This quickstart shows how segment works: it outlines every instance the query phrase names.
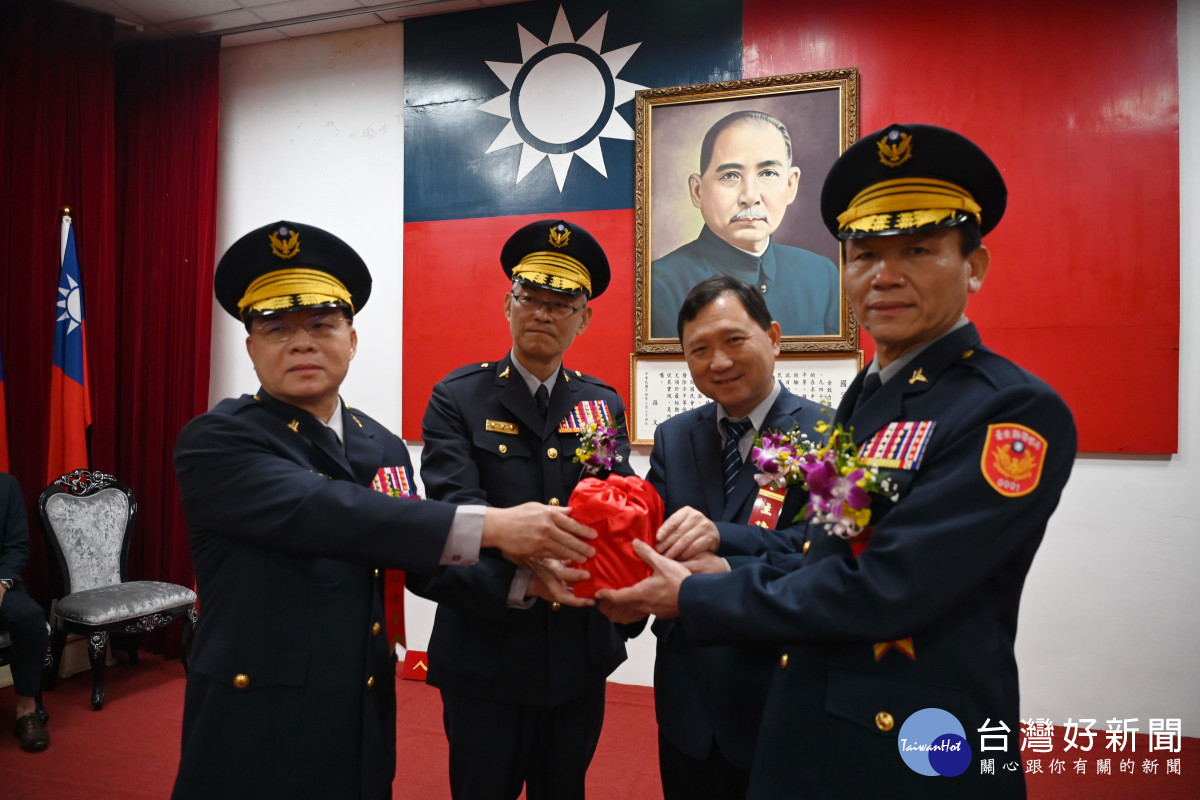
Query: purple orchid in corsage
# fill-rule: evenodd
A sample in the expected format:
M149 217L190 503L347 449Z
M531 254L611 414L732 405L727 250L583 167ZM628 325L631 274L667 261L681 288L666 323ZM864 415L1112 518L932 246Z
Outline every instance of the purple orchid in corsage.
M795 428L788 432L772 431L764 431L755 440L750 453L750 458L758 469L755 479L759 486L780 489L803 480L804 476L800 469L800 455L809 446L808 435Z
M871 517L871 494L894 494L895 489L889 477L880 473L877 467L864 463L851 434L838 424L824 443L815 444L800 456L799 467L810 496L809 503L801 513L813 522L822 523L831 534L847 539L857 537L868 528ZM830 431L829 423L821 422L816 427L817 433L824 434Z
M606 470L612 470L614 465L622 461L622 457L617 451L617 429L601 424L589 423L582 428L579 433L580 445L576 448L573 460L582 465L584 474L595 476Z

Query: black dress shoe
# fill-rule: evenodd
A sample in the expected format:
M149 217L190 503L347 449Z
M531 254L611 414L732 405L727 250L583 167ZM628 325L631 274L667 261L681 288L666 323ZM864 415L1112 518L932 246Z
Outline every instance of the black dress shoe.
M13 731L19 741L21 749L30 752L39 752L44 750L48 747L50 738L39 715L35 712L20 717L15 721Z

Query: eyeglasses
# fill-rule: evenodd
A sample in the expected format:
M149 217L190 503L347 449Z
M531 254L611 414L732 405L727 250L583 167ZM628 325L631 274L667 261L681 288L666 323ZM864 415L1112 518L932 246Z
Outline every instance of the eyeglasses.
M580 307L561 301L544 301L530 295L518 294L514 292L510 292L514 302L524 311L529 312L540 310L542 306L546 307L548 313L552 318L560 320L566 319L586 308L586 303Z
M313 339L328 339L337 335L350 324L346 317L341 314L315 314L304 319L299 325L289 320L265 318L252 327L251 333L261 337L271 344L281 344L290 340L301 326Z

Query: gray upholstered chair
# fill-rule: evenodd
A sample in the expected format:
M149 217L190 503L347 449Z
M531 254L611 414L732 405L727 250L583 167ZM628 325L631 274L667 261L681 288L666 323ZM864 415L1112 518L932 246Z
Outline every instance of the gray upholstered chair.
M55 667L54 683L68 632L86 635L93 680L92 706L98 711L105 702L104 675L109 634L136 634L168 624L180 615L188 614L184 630L185 670L187 643L196 620L195 593L187 587L162 581L128 581L127 558L138 506L130 489L114 477L98 471L78 470L55 480L41 495L38 502L39 518L61 579L62 594L52 609L52 648ZM136 642L130 649L131 663L136 663Z

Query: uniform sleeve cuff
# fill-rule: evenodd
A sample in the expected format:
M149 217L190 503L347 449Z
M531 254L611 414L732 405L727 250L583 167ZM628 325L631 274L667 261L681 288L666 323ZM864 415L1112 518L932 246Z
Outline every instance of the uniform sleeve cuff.
M463 505L457 507L439 563L441 565L467 566L475 564L479 558L486 511L486 506L472 505Z

